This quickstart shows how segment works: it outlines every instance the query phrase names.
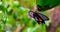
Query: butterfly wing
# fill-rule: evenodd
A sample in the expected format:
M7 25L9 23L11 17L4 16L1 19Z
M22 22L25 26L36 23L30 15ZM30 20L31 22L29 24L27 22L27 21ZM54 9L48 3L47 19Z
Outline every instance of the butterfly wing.
M46 16L40 13L38 15L45 21L50 19Z
M38 15L40 14L30 11L29 14L29 16L36 20L36 21L39 23L37 24L44 23L44 20Z

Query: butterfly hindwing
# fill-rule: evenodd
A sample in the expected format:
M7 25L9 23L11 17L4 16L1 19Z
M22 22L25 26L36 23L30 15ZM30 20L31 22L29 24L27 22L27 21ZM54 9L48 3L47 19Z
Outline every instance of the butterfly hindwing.
M50 19L46 16L40 13L39 12L39 16L45 21Z

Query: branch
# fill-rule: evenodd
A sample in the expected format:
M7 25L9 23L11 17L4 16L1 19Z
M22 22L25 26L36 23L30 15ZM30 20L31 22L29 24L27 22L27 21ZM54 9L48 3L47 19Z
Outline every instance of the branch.
M24 24L22 26L17 28L16 31L17 32L22 32L22 31L24 28L25 27Z
M47 32L56 32L57 29L60 25L59 26L60 22L60 6L58 7L56 7L53 11L51 21L52 21L50 26L48 27L47 28Z

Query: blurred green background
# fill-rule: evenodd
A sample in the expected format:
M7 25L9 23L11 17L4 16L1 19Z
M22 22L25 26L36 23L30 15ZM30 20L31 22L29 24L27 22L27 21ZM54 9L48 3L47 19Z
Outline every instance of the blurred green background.
M36 5L36 0L0 0L0 32L16 32L16 30L17 28L22 26L24 23L24 30L23 28L22 32L46 32L46 27L45 26L47 25L43 24L44 25L40 24L40 26L34 19L30 18L28 14L29 10L33 8L34 5ZM51 13L49 13L47 11L43 12L40 12L44 14L50 18L51 14L50 16ZM60 32L59 29L57 30ZM49 21L50 21L50 20L49 19ZM48 26L49 26L49 25L48 24Z

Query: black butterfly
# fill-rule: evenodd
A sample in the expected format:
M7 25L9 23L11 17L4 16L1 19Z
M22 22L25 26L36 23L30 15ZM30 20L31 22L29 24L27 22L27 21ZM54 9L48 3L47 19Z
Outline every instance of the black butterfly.
M44 21L48 20L50 19L46 16L40 13L35 12L31 11L29 11L29 16L35 19L38 23L38 24L42 23L46 23Z

